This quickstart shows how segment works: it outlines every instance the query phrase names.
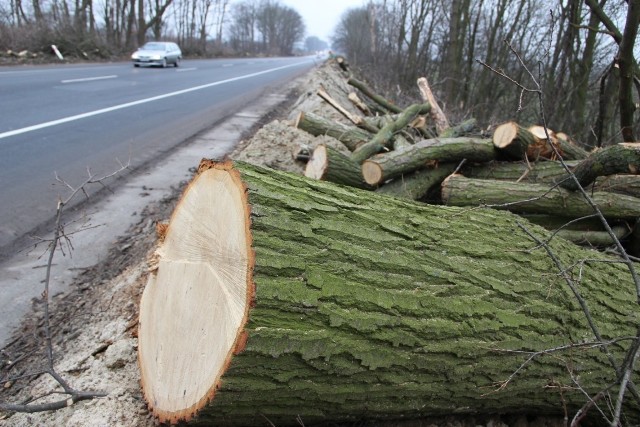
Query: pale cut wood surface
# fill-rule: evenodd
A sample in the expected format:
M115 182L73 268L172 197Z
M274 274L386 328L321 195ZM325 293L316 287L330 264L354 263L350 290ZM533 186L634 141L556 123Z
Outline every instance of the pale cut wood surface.
M251 259L246 217L237 213L248 212L241 182L235 182L234 174L215 169L204 170L186 190L170 222L164 241L157 251L158 269L150 275L141 301L139 325L139 358L144 396L154 413L164 421L175 422L181 419L190 419L214 394L220 378L237 345L242 345L240 332L245 324L252 284L247 280Z

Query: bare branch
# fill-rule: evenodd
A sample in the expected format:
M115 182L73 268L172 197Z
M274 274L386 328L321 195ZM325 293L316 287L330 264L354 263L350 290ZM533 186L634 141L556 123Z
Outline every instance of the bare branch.
M55 380L64 390L64 394L69 396L65 399L43 404L16 404L0 403L0 410L31 413L60 409L81 401L106 396L105 392L94 392L78 391L72 388L66 380L56 372L54 366L53 345L52 341L50 307L49 303L51 276L54 256L57 248L64 252L64 244L68 247L69 251L73 251L73 245L69 237L65 232L62 216L65 207L77 194L82 193L88 197L86 187L91 184L99 184L103 186L105 180L116 175L129 167L129 162L125 165L119 162L121 167L110 174L100 177L95 177L87 167L88 178L76 188L72 186L55 174L55 179L69 189L70 193L65 199L59 198L57 204L53 234L53 238L48 241L48 255L42 297L44 310L43 323L47 368L44 372L52 376Z

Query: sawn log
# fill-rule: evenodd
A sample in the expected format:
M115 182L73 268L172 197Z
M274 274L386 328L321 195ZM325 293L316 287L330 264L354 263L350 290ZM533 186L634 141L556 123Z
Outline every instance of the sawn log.
M617 380L615 372L597 346L579 347L580 343L593 338L577 303L554 270L552 262L516 224L516 216L492 210L471 210L419 204L247 165L204 161L174 211L141 300L139 319L139 360L143 394L153 414L162 422L196 421L211 425L293 425L386 418L407 418L452 413L531 413L562 414L583 405L585 396L572 385L578 377L585 392L593 394ZM604 255L586 251L564 240L554 240L549 245L568 267L586 258L594 262L580 266L580 289L605 339L635 334L636 327L634 294L627 271L618 263L597 263ZM537 358L513 375L531 354L514 352L542 350L576 342L577 349ZM608 350L619 361L629 342L622 341ZM528 223L531 232L545 236L546 231ZM637 419L638 407L627 410L625 415Z
M434 139L421 141L402 150L394 151L376 156L364 161L362 165L362 173L366 182L371 185L378 185L386 180L423 167L429 162L458 162L466 158L469 162L487 162L495 159L495 150L491 140L475 138L460 137L458 138Z

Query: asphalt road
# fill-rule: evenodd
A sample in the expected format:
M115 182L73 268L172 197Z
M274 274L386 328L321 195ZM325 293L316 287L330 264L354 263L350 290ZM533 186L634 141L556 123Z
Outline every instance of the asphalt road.
M224 119L255 99L271 85L281 84L309 70L315 63L314 58L292 58L201 60L184 60L179 68L135 68L129 63L91 65L27 67L0 67L0 260L14 253L26 244L25 235L40 233L53 218L58 198L69 195L69 189L55 179L56 175L72 186L77 186L87 178L89 172L96 176L106 175L119 168L119 162L129 162L132 170L157 158L203 130ZM127 173L106 182L112 189L122 184ZM102 187L95 185L90 189L95 192Z

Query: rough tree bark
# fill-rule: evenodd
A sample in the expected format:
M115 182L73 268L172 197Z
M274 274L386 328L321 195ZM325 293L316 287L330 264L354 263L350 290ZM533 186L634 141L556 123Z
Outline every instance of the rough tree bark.
M618 55L616 59L620 69L619 103L620 111L620 121L622 137L625 142L632 142L636 141L634 129L634 115L637 108L633 98L633 85L634 73L637 66L634 56L634 49L636 46L636 39L640 22L640 0L630 0L628 3L627 17Z
M594 152L586 159L577 165L572 171L580 185L585 187L593 182L597 177L618 174L636 174L640 173L640 143L620 143ZM559 184L564 188L573 191L578 189L576 182L572 179L565 179Z
M368 158L382 150L392 139L395 133L399 132L409 124L417 115L427 113L431 108L429 104L413 104L405 109L398 117L395 121L391 122L380 129L370 141L358 147L352 154L352 158L356 163L361 163Z
M593 210L580 193L568 191L559 187L553 188L548 185L540 184L522 184L505 181L474 179L467 178L456 174L448 177L442 184L442 198L445 203L452 206L469 206L488 205L497 209L503 209L518 213L540 213L577 218L593 214ZM602 192L592 192L591 197L606 218L634 219L640 216L640 199L622 194L618 194Z
M362 175L360 165L354 162L347 156L335 149L324 144L320 144L315 148L311 157L306 166L305 173L306 177L364 189L371 189L371 187L365 183Z
M584 395L574 387L569 373L580 380L587 393L594 393L616 380L616 375L597 347L539 357L513 377L509 378L529 356L507 350L540 350L592 339L582 313L544 252L530 250L535 245L515 224L517 217L500 211L427 206L247 165L204 161L174 212L140 303L139 356L143 394L153 413L164 423L193 418L210 425L256 425L266 420L276 425L374 418L415 417L426 414L531 412L559 414L583 404ZM610 338L634 334L634 292L626 285L630 275L620 264L595 262L582 266L580 288L604 337ZM581 259L600 260L604 255L585 251L565 241L555 239L549 245L568 266ZM618 359L628 344L622 342L608 349ZM528 223L529 231L543 235L546 231ZM637 418L637 407L627 414Z
M383 97L377 94L369 87L365 83L360 81L353 78L348 79L348 84L360 90L361 92L381 106L393 113L402 113L402 108L392 103Z
M307 112L300 112L295 121L295 127L300 129L315 136L324 135L330 136L342 142L350 151L354 151L357 147L369 141L374 136L364 130L354 126L350 126L334 121L328 120L315 114Z
M399 151L394 151L376 156L364 161L362 165L362 173L366 182L371 185L378 185L386 180L423 167L430 161L447 162L454 162L466 159L471 162L485 162L495 159L495 149L490 139L469 138L461 137L459 138L437 139L425 140Z
M418 200L424 197L431 190L440 185L443 180L449 175L455 171L458 166L458 163L444 163L436 166L426 167L409 174L403 175L374 190L378 193L414 200Z

